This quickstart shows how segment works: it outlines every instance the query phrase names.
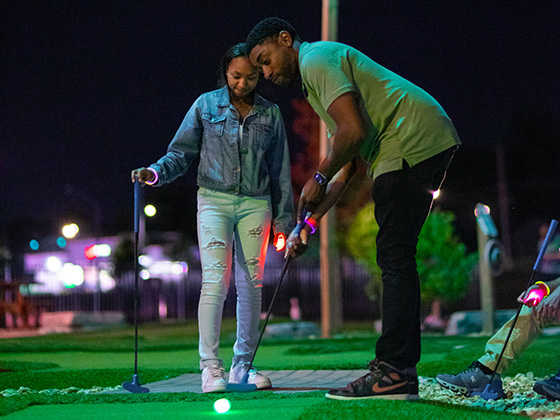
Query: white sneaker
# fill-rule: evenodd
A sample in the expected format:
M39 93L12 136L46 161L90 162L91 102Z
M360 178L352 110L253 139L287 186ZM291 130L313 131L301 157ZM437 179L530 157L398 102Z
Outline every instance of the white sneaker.
M259 372L256 368L252 367L249 373L247 383L256 385L258 389L272 388L272 385L270 379ZM229 383L240 383L246 371L247 363L240 363L232 366L229 374Z
M225 372L223 366L218 362L210 362L202 371L202 389L204 393L223 391L226 389Z

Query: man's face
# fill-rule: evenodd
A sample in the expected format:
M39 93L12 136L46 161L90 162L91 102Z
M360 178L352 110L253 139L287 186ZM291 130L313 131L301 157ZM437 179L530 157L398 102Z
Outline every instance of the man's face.
M278 37L270 38L263 43L254 47L250 52L249 57L253 65L259 69L263 74L266 79L270 79L273 83L283 86L288 86L297 78L299 71L296 52L292 47L291 37L286 32L282 32Z

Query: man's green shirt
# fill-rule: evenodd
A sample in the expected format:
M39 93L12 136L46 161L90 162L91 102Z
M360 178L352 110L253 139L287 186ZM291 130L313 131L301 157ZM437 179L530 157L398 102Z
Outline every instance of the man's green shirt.
M354 92L359 95L361 108L369 126L367 139L360 151L362 158L371 165L369 175L374 178L384 173L402 169L404 159L411 167L451 147L461 143L450 119L437 101L422 89L398 75L383 67L356 49L340 43L322 41L314 43L302 43L299 52L299 64L305 96L315 111L326 124L330 136L336 134L336 125L327 112L333 101L346 92Z

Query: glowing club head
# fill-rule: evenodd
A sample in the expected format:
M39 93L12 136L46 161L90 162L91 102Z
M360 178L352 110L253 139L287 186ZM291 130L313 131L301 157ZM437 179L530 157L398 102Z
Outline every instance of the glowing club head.
M277 236L275 245L277 251L279 252L285 249L286 241L285 235L283 233L279 233Z
M229 400L225 398L222 398L215 401L213 406L215 411L219 414L221 414L225 413L229 411L231 407Z
M544 296L544 292L540 289L533 289L523 301L526 304L530 304L531 307L534 306L538 305L542 300Z

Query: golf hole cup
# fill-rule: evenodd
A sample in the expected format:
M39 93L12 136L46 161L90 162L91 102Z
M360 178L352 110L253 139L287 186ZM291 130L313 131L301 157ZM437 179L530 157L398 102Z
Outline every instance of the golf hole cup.
M231 407L229 400L225 398L222 398L215 401L213 406L215 411L219 414L221 414L225 413L229 411Z

